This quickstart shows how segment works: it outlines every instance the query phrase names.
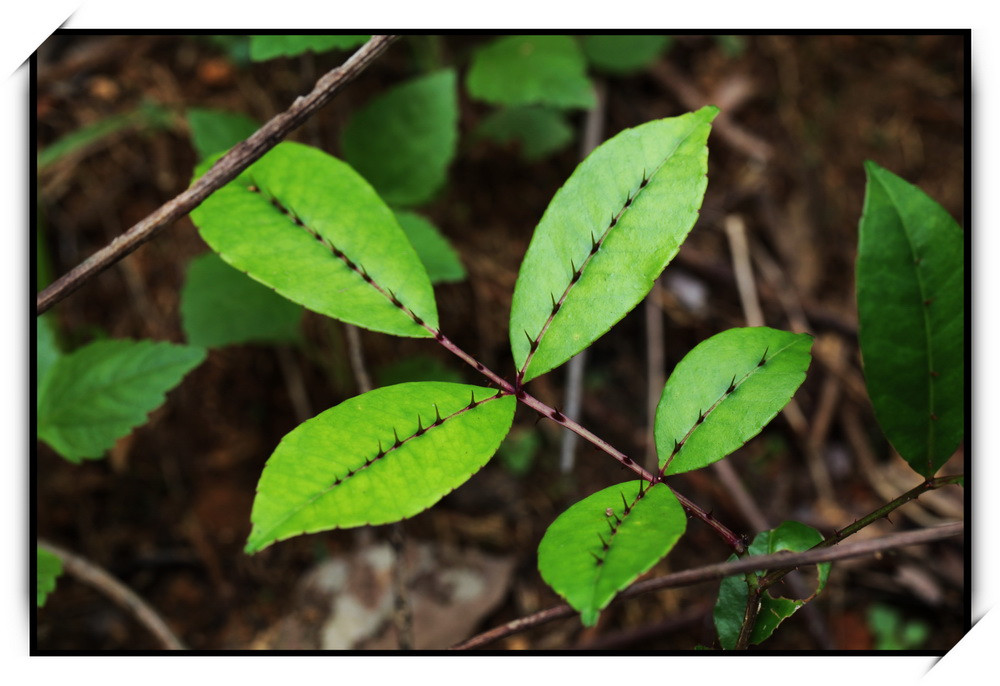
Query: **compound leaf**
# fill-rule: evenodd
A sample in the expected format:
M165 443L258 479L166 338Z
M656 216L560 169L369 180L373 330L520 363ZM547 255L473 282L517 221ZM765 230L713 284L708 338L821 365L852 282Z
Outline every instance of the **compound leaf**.
M566 35L518 35L502 37L479 49L474 55L466 80L467 89L472 97L491 103L510 106L540 104L563 108L592 108L596 101L592 85L586 75L586 62L577 42Z
M51 552L40 547L36 547L36 607L43 607L48 596L55 589L57 578L61 575L63 570L60 558Z
M180 308L183 327L190 344L205 347L213 347L252 342L290 342L298 339L302 308L228 265L214 253L209 252L195 258L190 262L181 296Z
M745 614L748 592L746 580L741 575L723 578L713 615L721 646L729 651L735 648ZM772 596L766 591L760 598L761 604L754 627L751 632L750 643L759 644L768 638L782 621L790 616L824 588L829 575L831 563L820 563L818 567L818 584L814 593L808 599L790 599ZM767 555L782 551L803 552L823 541L822 535L813 528L795 521L786 521L774 529L758 534L748 549L749 555ZM757 572L759 577L765 576L767 571ZM729 560L737 559L734 554Z
M433 224L421 215L405 210L396 210L396 218L426 268L430 280L433 284L456 282L465 279L466 273L457 253L448 241Z
M707 339L690 351L677 365L665 385L655 416L655 437L660 466L669 475L698 469L721 459L754 437L786 405L803 381L811 359L812 335L796 334L763 327L729 329Z
M455 155L458 137L458 115L457 78L454 70L446 69L417 78L386 91L355 114L343 131L342 144L344 159L368 180L386 202L394 206L414 206L429 200L446 183L448 167Z
M651 122L621 132L594 150L577 168L553 198L536 229L519 272L512 303L510 333L513 356L525 382L552 369L590 345L639 303L672 258L696 221L707 183L707 137L718 108L706 107L693 113Z
M279 57L293 57L309 51L317 53L321 53L336 49L348 49L361 45L369 39L371 35L252 35L250 39L250 56L253 61L264 61Z
M253 553L275 542L304 533L397 521L417 514L466 481L490 459L511 427L515 405L514 396L500 396L489 388L443 382L417 382L376 389L350 399L301 424L282 439L263 470L251 516L253 527L245 551Z
M580 614L584 626L594 626L600 613L619 592L666 555L686 529L686 514L670 488L662 484L649 487L645 481L632 481L606 488L576 503L560 515L547 530L538 548L539 570L544 580Z
M614 74L627 74L644 68L669 46L672 37L665 35L630 35L588 35L581 39L583 50L591 64L600 70Z
M252 135L259 128L259 124L245 114L207 108L189 108L186 113L192 144L200 160L204 159L216 153L223 152Z
M203 239L229 264L306 308L368 329L401 336L426 337L433 336L418 320L437 328L437 313L433 289L424 267L393 214L369 184L347 164L319 150L301 144L284 142L272 149L237 178L208 197L191 215Z
M204 360L206 353L201 348L147 340L116 339L97 341L57 359L39 385L37 435L70 462L78 463L82 458L99 458L120 438L145 421L148 414L164 402L165 393L177 385L186 374Z
M958 447L964 432L964 263L962 230L950 215L924 192L870 161L865 164L868 179L864 208L860 224L856 274L859 317L859 339L869 395L882 430L900 455L921 475L930 479Z

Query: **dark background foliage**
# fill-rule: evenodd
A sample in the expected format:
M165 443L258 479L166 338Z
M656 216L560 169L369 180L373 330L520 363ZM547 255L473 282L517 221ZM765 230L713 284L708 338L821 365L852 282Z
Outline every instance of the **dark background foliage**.
M603 79L609 93L604 134L713 103L724 112L709 141L709 186L700 221L652 295L664 314L666 371L699 341L726 328L745 325L724 226L728 216L743 219L766 323L778 328L809 330L817 336L809 378L796 396L799 418L784 415L729 459L772 526L793 518L830 533L919 482L881 437L865 394L856 336L853 267L864 186L863 160L871 159L924 189L964 225L966 91L963 35L751 35L732 40L683 34L656 64L634 76ZM107 459L73 466L38 444L36 507L38 533L103 565L150 601L193 649L259 647L289 608L296 584L311 565L363 545L355 531L341 531L294 538L250 559L242 553L256 481L271 450L299 421L288 396L288 380L301 377L313 415L356 393L340 325L307 314L302 348L243 346L214 350L145 425L117 444ZM219 107L267 120L309 89L316 75L340 63L342 52L242 65L206 37L57 34L38 53L36 117L38 150L87 125L154 101L174 113L163 127L128 127L52 164L37 178L39 224L56 277L70 269L186 186L196 160L180 112L191 106ZM579 161L575 145L541 162L525 163L515 148L474 140L469 134L490 109L462 94L459 151L446 189L424 210L457 248L470 277L436 288L443 331L497 372L513 376L506 327L520 259L548 202ZM558 602L535 568L535 549L547 525L570 503L625 476L608 457L581 447L571 476L558 472L559 432L521 408L514 427L537 434L541 445L527 473L519 474L496 459L464 486L404 525L408 536L510 557L516 569L500 607L482 621L484 629ZM920 648L944 651L965 632L964 565L962 545L951 542L835 565L827 590L759 649L874 649L879 643L868 613L876 604L932 629ZM52 309L72 349L97 335L182 341L178 299L188 260L207 250L186 218ZM505 640L495 648L689 649L714 642L710 611L716 583L660 592L611 607L593 630L567 619ZM646 333L641 306L594 346L588 362L582 422L629 455L644 456L652 436L646 425ZM352 112L428 58L465 69L471 51L490 37L452 35L436 41L414 36L401 40L292 138L337 154L340 132ZM38 617L37 647L44 649L154 649L158 646L133 620L92 590L64 576ZM431 341L398 339L362 331L366 361L373 371L414 355L433 358L471 384L480 380ZM738 531L754 534L740 507L713 471L703 470L676 478L674 486ZM867 536L961 517L963 492L950 487L908 506L864 532ZM719 561L729 553L707 528L692 519L686 536L652 574ZM564 370L533 381L533 394L561 406ZM962 471L962 451L942 471Z

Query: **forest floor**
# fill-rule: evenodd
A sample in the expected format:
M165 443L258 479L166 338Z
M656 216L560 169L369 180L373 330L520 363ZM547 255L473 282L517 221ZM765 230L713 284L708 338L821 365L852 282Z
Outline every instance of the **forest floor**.
M661 319L662 375L702 339L749 320L734 278L734 260L750 263L764 324L815 334L814 361L792 407L729 459L741 487L710 468L675 477L673 486L735 530L752 536L761 517L770 527L794 518L828 535L920 482L882 437L865 390L857 339L854 263L868 158L919 186L965 225L965 42L962 36L753 35L736 42L684 34L658 62L634 76L606 79L605 137L637 124L715 103L722 111L709 140L709 185L699 221L649 298L593 346L587 358L581 422L627 454L643 459L650 449L647 319ZM302 420L288 395L289 383L302 382L308 411L314 415L357 393L341 325L307 312L301 346L235 346L212 350L145 425L117 443L106 459L72 465L38 442L35 514L38 535L100 564L150 603L190 648L208 650L315 647L316 607L304 603L303 579L323 561L362 564L356 596L385 591L377 560L390 528L336 531L293 538L250 558L242 550L260 469L282 437ZM341 62L342 52L240 65L204 37L57 34L37 56L37 149L95 122L153 101L179 115L158 130L123 129L51 164L38 177L39 226L55 276L63 274L188 185L196 160L181 113L190 106L224 108L267 120L309 89L316 75ZM544 530L567 505L624 477L614 460L580 445L570 474L559 470L560 428L520 407L513 426L535 449L526 460L495 459L463 486L402 526L415 554L427 557L426 582L433 587L464 558L477 570L476 582L496 595L432 617L450 642L561 602L536 571L536 550ZM542 161L526 163L516 150L470 135L489 109L462 89L459 150L443 193L421 210L441 229L461 256L469 277L436 288L443 332L498 373L512 377L507 324L514 284L528 242L549 201L579 162L578 142ZM928 632L914 648L947 651L966 631L966 557L961 541L953 540L835 564L826 589L755 650L870 650L882 645L871 611L879 607ZM186 217L51 310L73 348L99 335L184 342L178 304L188 262L208 249ZM718 583L703 583L612 604L591 629L573 616L504 638L493 649L687 650L717 644L711 615ZM42 650L156 650L161 646L131 616L90 587L64 575L37 618L36 646ZM393 46L293 137L338 155L340 131L351 113L384 88L409 77L421 40L409 37ZM363 357L378 383L405 361L477 384L474 372L428 340L394 338L362 330ZM964 490L950 486L914 502L859 534L868 537L963 518ZM723 560L731 552L701 523L693 519L678 546L647 577ZM447 36L435 43L436 59L466 69L470 52L489 36ZM563 406L565 370L532 381L532 393L550 405ZM394 648L395 643L373 631L358 646ZM726 226L744 226L747 246L735 247ZM963 471L961 449L941 473Z

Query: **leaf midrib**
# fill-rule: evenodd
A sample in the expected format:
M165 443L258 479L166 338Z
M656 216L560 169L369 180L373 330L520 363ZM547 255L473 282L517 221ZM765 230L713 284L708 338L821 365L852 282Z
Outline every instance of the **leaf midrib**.
M269 527L266 532L262 533L258 538L269 538L272 532L278 529L293 517L312 505L329 493L336 487L382 459L391 452L414 440L421 438L433 430L442 426L452 419L460 415L471 411L493 400L499 399L506 396L502 393L476 401L474 406L466 405L453 413L442 418L441 422L433 424L425 428L419 435L416 433L385 449L381 458L371 461L368 465L362 464L354 470L352 476L338 477L335 482L325 487L299 505L291 508L284 517Z
M933 463L935 436L935 427L931 416L935 414L935 407L933 350L932 343L932 329L929 312L929 306L923 304L928 300L928 296L913 242L908 225L899 209L900 205L898 198L892 189L879 178L875 178L891 201L892 209L898 220L911 257L912 270L916 278L920 295L920 301L919 305L924 325L925 343L925 358L927 362L928 414L926 419L927 429L927 466L928 470L932 469Z
M764 369L764 365L758 364L737 381L732 383L732 390L725 391L704 413L700 422L696 421L681 440L677 449L668 459L660 470L660 474L666 474L668 468L672 461L680 455L689 440L700 427L704 426L707 419L729 397L733 395L738 388L754 375ZM798 340L793 340L778 349L775 353L765 359L765 365L773 360L796 344Z
M656 175L676 153L678 149L694 135L702 122L696 122L689 130L665 156L662 160L643 182L634 191L634 196L630 193L625 203L609 224L604 230L597 242L601 247L610 234L621 222L627 210L633 206L638 198L645 190ZM571 277L570 281L557 302L558 308L550 311L537 336L533 348L529 350L524 363L518 371L518 376L523 377L526 373L534 356L541 347L542 340L555 319L563 309L563 305L570 291L590 273L585 269L598 254L592 251L586 257L578 268L579 277L574 280L575 272Z

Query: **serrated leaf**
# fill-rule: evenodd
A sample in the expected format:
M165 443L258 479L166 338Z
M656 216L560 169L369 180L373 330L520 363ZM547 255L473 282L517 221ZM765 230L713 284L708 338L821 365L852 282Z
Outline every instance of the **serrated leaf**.
M302 308L230 266L214 253L206 253L191 260L182 292L180 307L183 327L189 344L205 347L214 347L253 342L290 342L298 339Z
M296 143L283 142L271 150L238 177L209 197L190 214L203 239L229 264L310 310L368 329L401 336L428 337L433 335L393 301L393 297L430 327L437 328L437 313L433 290L424 267L393 214L369 184L347 164L319 150ZM207 169L208 161L198 171Z
M515 405L513 396L498 397L493 389L441 382L421 382L377 389L350 399L307 421L285 436L268 461L261 476L251 516L253 527L245 551L254 553L275 542L304 533L397 521L417 514L466 481L490 459L511 427Z
M646 66L668 47L672 37L665 35L621 35L588 35L581 39L583 50L591 64L600 70L614 74L625 74L640 70Z
M872 162L866 162L867 183L864 208L860 224L856 279L859 320L859 339L868 391L884 434L903 458L921 475L930 479L956 450L963 436L965 418L964 401L964 270L963 231L944 209L921 190Z
M493 112L485 118L476 131L477 135L504 144L515 142L519 144L521 155L528 161L536 161L568 145L574 137L574 131L563 112L545 106L521 106L503 108Z
M509 106L543 104L563 108L592 108L596 101L593 88L586 74L586 62L576 41L565 35L519 35L500 38L475 51L467 76L466 85L471 97L492 103Z
M40 547L36 547L36 557L37 561L36 574L36 606L41 608L45 605L48 595L55 590L57 578L62 574L63 569L61 559L54 554Z
M348 49L361 45L369 39L371 35L252 35L250 39L250 56L253 61L264 61L279 57L293 57L309 51L317 53L321 53L336 49Z
M746 580L741 575L723 578L713 615L721 646L729 651L735 648L744 617L748 595ZM798 522L786 521L774 529L759 533L747 550L750 555L767 555L782 551L803 552L823 541L823 536L813 528ZM831 563L820 563L818 567L818 582L816 590L809 599L790 599L772 596L766 592L760 598L761 604L755 624L750 636L750 644L759 644L768 638L782 621L790 616L824 588L831 568ZM760 577L766 576L766 570L755 573ZM737 559L734 554L729 560Z
M593 343L638 304L652 288L654 281L677 252L697 218L707 184L707 139L717 108L706 107L696 112L651 122L623 131L597 148L583 161L553 198L536 229L519 272L512 303L510 333L513 356L526 382L552 369ZM537 350L531 353L532 341L538 340Z
M661 469L668 463L664 474L676 474L700 468L724 458L760 432L789 401L803 381L811 359L812 335L796 334L763 327L731 328L715 335L696 346L678 363L665 385L655 416L655 439Z
M145 421L148 414L165 402L165 393L177 385L185 375L204 360L206 353L201 348L147 340L114 339L95 342L59 358L52 366L38 390L38 436L69 461L77 463L84 458L100 458L120 438Z
M343 130L342 145L344 159L368 180L386 202L394 206L413 206L429 201L446 182L448 168L455 154L458 136L457 76L452 68L422 76L392 88L376 98L355 114Z
M252 135L259 127L258 123L245 114L207 108L189 108L186 113L192 144L200 160L217 153L223 152Z
M661 484L650 487L644 481L632 481L606 488L576 503L560 515L547 530L538 548L539 570L544 580L579 613L584 626L594 626L599 614L617 594L666 555L686 529L686 514L670 488ZM646 489L640 499L640 485Z
M449 283L461 281L466 278L466 273L457 252L435 226L423 216L406 210L397 210L395 214L399 223L424 265L432 283Z

